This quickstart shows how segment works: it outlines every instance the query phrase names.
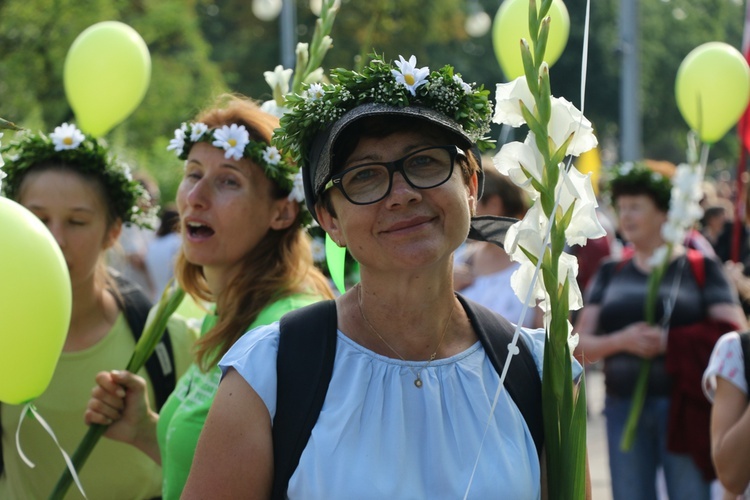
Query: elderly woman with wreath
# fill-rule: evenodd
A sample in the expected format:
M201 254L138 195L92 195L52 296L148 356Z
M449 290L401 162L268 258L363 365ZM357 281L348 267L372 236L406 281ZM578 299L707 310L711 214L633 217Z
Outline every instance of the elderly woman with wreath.
M519 351L503 384L500 374L514 326L495 313L453 293L453 253L467 237L501 240L512 219L472 218L482 189L482 166L477 146L484 147L492 110L485 91L464 82L448 65L436 71L417 67L415 57L391 64L376 56L361 72L333 70L330 84L314 85L290 100L292 110L282 118L279 144L294 152L302 167L306 201L323 229L340 246L345 246L360 265L361 282L340 297L285 316L280 323L249 331L219 363L225 373L202 434L184 498L460 498L467 492L469 498L540 498L546 482L539 454L543 446L540 377L544 332L522 329ZM496 405L492 401L501 383L505 386Z
M710 498L710 482L713 477L708 439L708 408L701 392L701 377L714 343L720 334L746 323L735 293L724 274L720 263L697 252L677 245L660 285L656 309L657 325L644 322L644 311L650 273L655 266L654 254L664 243L661 231L669 210L672 185L670 179L640 163L626 163L616 168L610 187L611 198L617 213L620 232L629 244L622 259L605 261L599 269L587 288L585 306L579 315L575 329L581 338L575 353L586 363L603 359L606 391L605 411L609 446L609 458L614 500L656 499L656 473L663 467L669 498ZM631 450L621 451L620 445L642 359L651 359L647 395Z

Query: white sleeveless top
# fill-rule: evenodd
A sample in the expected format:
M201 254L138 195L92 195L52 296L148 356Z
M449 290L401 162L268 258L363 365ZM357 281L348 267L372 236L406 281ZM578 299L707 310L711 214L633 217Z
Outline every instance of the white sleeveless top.
M414 385L415 375L427 362L407 362L382 356L359 345L339 331L332 379L320 415L289 484L288 495L291 499L462 499L471 481L468 499L502 498L531 500L540 498L540 466L534 442L522 415L506 391L502 390L493 418L489 414L500 379L479 342L453 357L434 361L419 374L424 384L420 389ZM234 367L264 401L273 420L276 408L276 363L279 335L278 322L249 331L229 351L219 364L223 372ZM541 376L544 342L543 330L522 330L520 339L530 348ZM472 481L472 472L478 456L478 464ZM574 376L581 372L575 361Z

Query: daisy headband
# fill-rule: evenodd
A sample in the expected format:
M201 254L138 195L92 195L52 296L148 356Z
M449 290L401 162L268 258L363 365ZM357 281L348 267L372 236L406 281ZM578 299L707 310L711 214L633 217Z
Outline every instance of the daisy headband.
M298 169L289 156L284 154L275 146L251 140L248 132L244 125L232 124L213 129L201 122L192 123L183 123L180 128L175 130L174 138L170 142L167 149L175 152L180 159L186 160L193 145L199 142L204 142L223 150L225 158L237 160L245 158L262 167L267 177L286 190L295 193L295 179ZM304 194L301 199L295 201L303 201Z
M156 219L155 214L157 209L146 190L138 181L134 180L128 167L111 155L105 143L81 132L78 128L71 124L64 123L48 136L41 132L37 134L21 133L18 139L1 148L0 153L7 154L4 169L7 175L2 186L4 194L11 199L17 199L22 182L26 175L35 167L47 164L59 164L86 176L92 176L101 181L106 193L107 203L121 222L147 228L152 228Z
M671 179L651 169L645 163L639 162L625 162L615 166L610 173L610 177L608 185L611 196L623 193L640 192L644 191L653 195L659 206L665 210L669 207L671 197L672 185Z
M449 64L434 72L427 67L418 67L416 57L412 56L407 60L401 56L393 65L374 53L370 63L359 72L339 68L331 71L330 78L331 83L312 83L300 94L287 95L286 103L289 110L281 119L281 127L274 136L274 143L291 154L298 165L304 165L316 135L328 129L349 111L364 104L383 104L398 107L419 107L428 108L440 113L457 124L465 135L482 150L492 149L494 145L488 137L492 115L492 107L489 97L489 90L464 82Z

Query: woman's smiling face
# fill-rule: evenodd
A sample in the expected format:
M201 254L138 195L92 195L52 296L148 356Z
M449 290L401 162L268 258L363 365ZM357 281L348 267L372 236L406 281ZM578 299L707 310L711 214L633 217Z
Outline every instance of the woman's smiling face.
M409 185L400 173L394 174L390 193L382 200L369 205L353 205L335 188L328 193L335 216L323 208L318 213L321 225L339 243L347 246L354 258L363 265L382 270L413 269L428 266L449 258L452 253L465 239L468 233L471 214L475 207L477 186L475 175L468 186L464 181L457 159L452 176L446 183L432 189L416 189ZM444 146L450 143L443 133L431 133L429 125L420 131L398 132L380 137L362 137L342 165L342 169L352 168L362 163L395 161L414 151L432 146Z

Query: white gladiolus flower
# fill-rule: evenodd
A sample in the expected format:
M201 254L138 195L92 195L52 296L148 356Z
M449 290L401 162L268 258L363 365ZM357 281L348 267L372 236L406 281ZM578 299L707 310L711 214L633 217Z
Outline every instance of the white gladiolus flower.
M567 245L585 245L588 239L593 239L605 236L606 232L599 221L596 211L598 204L590 178L590 173L584 175L573 166L568 172L561 168L560 180L562 187L560 198L560 205L564 213L575 203L571 220L565 231Z
M683 242L687 233L686 228L678 221L668 220L662 225L661 232L662 238L666 241L675 244L679 244Z
M275 96L277 89L282 96L289 92L289 84L293 73L293 69L284 69L282 65L277 65L273 71L267 71L263 73L267 83L274 91Z
M647 264L653 268L657 267L663 263L667 257L667 252L669 252L669 247L665 244L657 248L652 254L647 261Z
M521 246L534 255L541 256L543 251L543 239L548 227L548 221L538 200L531 207L523 218L508 228L504 242L504 247L506 251L514 261L521 262L528 259L519 248Z
M309 84L314 83L318 83L322 81L324 77L324 72L323 68L318 68L309 73L309 75L305 77L304 82Z
M505 124L513 127L517 127L526 123L521 111L521 102L530 110L533 110L535 106L534 98L529 89L525 75L510 82L496 85L496 98L495 113L492 121L495 123Z
M595 135L590 121L584 117L580 111L568 101L563 98L552 98L551 105L551 115L548 130L550 138L555 145L555 148L559 148L572 134L573 138L565 153L569 155L577 156L597 146L598 141Z
M544 168L544 160L534 142L534 136L530 132L523 143L517 142L513 142L505 144L493 159L493 163L499 172L510 177L512 181L530 195L532 199L538 198L539 193L531 183L531 178L535 179L537 182L541 182ZM531 177L529 177L524 171L525 169Z

